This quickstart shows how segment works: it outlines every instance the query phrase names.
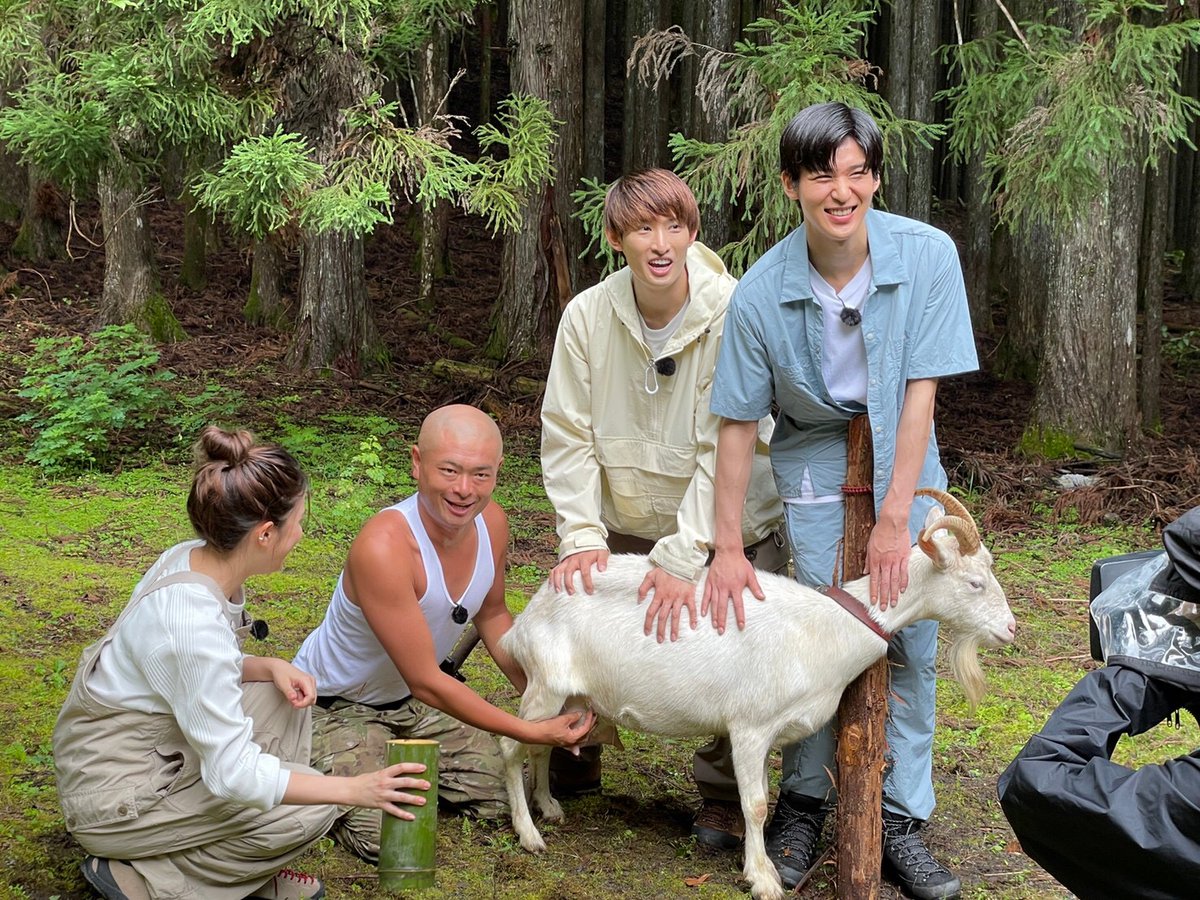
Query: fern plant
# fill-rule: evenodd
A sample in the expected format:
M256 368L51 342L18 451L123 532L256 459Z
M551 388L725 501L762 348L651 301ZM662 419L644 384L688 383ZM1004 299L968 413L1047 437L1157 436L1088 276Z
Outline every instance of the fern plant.
M41 467L49 475L69 474L107 462L119 437L146 428L168 401L163 385L174 377L172 373L158 368L159 354L152 343L132 325L108 326L84 338L79 336L38 338L16 394L29 402L31 408L16 419L34 429L35 439L25 458Z

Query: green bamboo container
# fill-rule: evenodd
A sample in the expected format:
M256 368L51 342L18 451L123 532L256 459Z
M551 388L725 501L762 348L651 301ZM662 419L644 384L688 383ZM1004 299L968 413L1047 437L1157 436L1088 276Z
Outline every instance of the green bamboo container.
M388 742L387 761L388 766L402 762L416 762L426 765L425 773L413 776L430 781L430 789L424 792L411 790L407 792L426 797L426 805L405 807L416 816L414 821L402 820L384 812L382 824L378 867L379 885L383 891L394 893L434 887L436 864L435 854L436 844L438 763L439 743L432 740L393 740Z

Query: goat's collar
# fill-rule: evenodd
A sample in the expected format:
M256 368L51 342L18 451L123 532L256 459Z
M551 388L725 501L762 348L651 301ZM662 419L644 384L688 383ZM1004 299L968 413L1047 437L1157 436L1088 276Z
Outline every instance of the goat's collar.
M822 593L834 599L840 606L851 614L886 642L890 642L893 636L871 617L868 611L860 601L841 588L834 586L821 586L816 588Z

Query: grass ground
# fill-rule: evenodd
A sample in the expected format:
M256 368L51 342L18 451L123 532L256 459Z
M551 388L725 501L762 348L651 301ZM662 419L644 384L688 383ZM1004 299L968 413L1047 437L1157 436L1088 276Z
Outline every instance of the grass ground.
M53 783L49 736L82 648L101 634L122 607L135 580L162 549L189 535L183 506L188 470L178 447L157 457L145 455L119 472L48 481L10 455L0 469L0 888L0 900L87 897L77 866L83 854L64 831ZM1152 532L1134 527L1081 528L1067 523L1002 537L993 546L999 574L1020 624L1016 643L983 659L991 690L977 710L969 712L957 684L941 681L934 765L939 801L929 838L939 855L964 876L966 898L1016 899L1066 897L1018 848L994 798L995 778L1087 667L1086 585L1092 559L1155 545ZM521 850L507 823L487 824L444 815L439 826L437 884L427 898L468 898L743 897L737 855L704 851L687 836L697 798L689 773L695 743L625 733L625 751L606 751L603 794L566 802L567 822L543 829L550 849L536 858ZM409 431L382 417L346 415L300 424L279 416L273 437L291 446L314 476L313 509L304 539L281 573L255 580L247 588L254 614L271 622L271 635L254 652L289 656L320 618L349 543L365 515L412 488L406 472ZM514 541L510 604L518 610L550 564L553 542L532 439L510 442L499 498L512 512ZM372 868L323 840L299 864L327 880L331 897L380 897ZM1136 764L1191 750L1200 743L1194 722L1177 729L1162 727L1120 747L1121 757ZM465 667L469 683L493 701L515 707L515 695L482 652ZM833 897L829 867L804 890L807 898Z

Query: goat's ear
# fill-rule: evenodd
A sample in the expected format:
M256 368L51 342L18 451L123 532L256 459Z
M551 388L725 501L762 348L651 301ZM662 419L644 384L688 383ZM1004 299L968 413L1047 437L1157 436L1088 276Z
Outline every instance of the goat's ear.
M935 522L940 517L933 516L934 521L927 520L927 524L918 537L918 544L920 548L931 560L936 568L940 570L948 569L959 561L961 554L957 538L946 530L935 527Z
M945 513L940 505L932 505L928 511L923 528L923 530L929 529L932 524L940 519Z

